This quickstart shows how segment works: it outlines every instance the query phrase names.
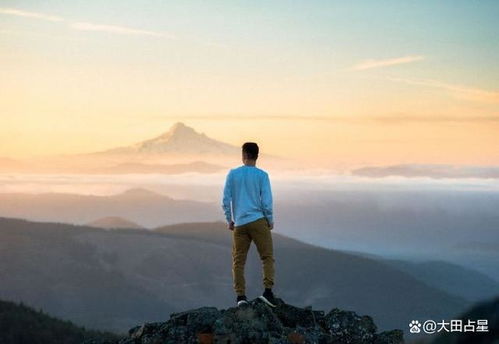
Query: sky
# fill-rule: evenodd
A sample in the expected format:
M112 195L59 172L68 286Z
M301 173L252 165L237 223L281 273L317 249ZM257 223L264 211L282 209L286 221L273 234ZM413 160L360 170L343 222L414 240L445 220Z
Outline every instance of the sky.
M249 140L256 141L268 153L284 156L300 156L314 161L326 160L336 164L361 165L407 163L429 163L499 165L499 24L499 2L495 1L208 1L144 1L134 0L106 1L18 1L0 0L0 157L21 158L43 155L90 152L133 143L158 136L179 120L214 138L237 145Z

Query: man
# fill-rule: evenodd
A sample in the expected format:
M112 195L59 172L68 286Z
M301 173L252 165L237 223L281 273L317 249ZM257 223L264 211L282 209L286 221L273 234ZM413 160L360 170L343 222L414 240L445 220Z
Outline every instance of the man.
M237 297L236 301L238 306L247 303L247 298L245 294L245 287L244 268L248 251L252 241L255 243L263 266L263 278L264 292L259 298L271 307L276 306L272 288L274 284L274 267L273 246L271 232L274 226L273 215L272 195L268 173L256 167L256 162L259 152L259 146L253 142L245 142L242 147L242 159L243 165L232 169L227 173L223 194L222 205L228 225L228 229L233 231L232 256L232 264L233 284Z

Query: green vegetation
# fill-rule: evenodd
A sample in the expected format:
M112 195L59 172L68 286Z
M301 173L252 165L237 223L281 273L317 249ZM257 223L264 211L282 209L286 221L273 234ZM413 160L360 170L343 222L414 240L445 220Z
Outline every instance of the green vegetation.
M21 303L17 303L5 301L0 301L0 343L5 344L56 344L60 343L69 344L80 344L82 341L92 339L99 339L101 343L116 341L120 337L113 333L89 330L75 325L71 322L58 319L47 314L40 310L36 310Z

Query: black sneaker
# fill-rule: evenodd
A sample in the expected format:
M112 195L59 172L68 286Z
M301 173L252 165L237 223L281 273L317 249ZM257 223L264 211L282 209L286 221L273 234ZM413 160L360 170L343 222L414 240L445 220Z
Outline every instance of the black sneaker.
M237 296L236 303L237 301L237 306L242 306L240 305L248 304L248 303L247 299L245 295L239 295L241 296Z
M268 305L272 307L276 307L276 301L274 297L273 293L271 289L265 289L264 293L260 296L259 295L259 299L263 301Z

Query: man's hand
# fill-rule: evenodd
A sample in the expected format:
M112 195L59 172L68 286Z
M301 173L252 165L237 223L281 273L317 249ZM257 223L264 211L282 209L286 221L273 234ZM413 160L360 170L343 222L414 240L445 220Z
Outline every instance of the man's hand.
M273 222L269 222L268 218L267 221L267 223L271 231L273 229L274 225L274 223Z
M233 231L234 229L234 221L230 221L232 222L228 223L228 230L229 230Z

